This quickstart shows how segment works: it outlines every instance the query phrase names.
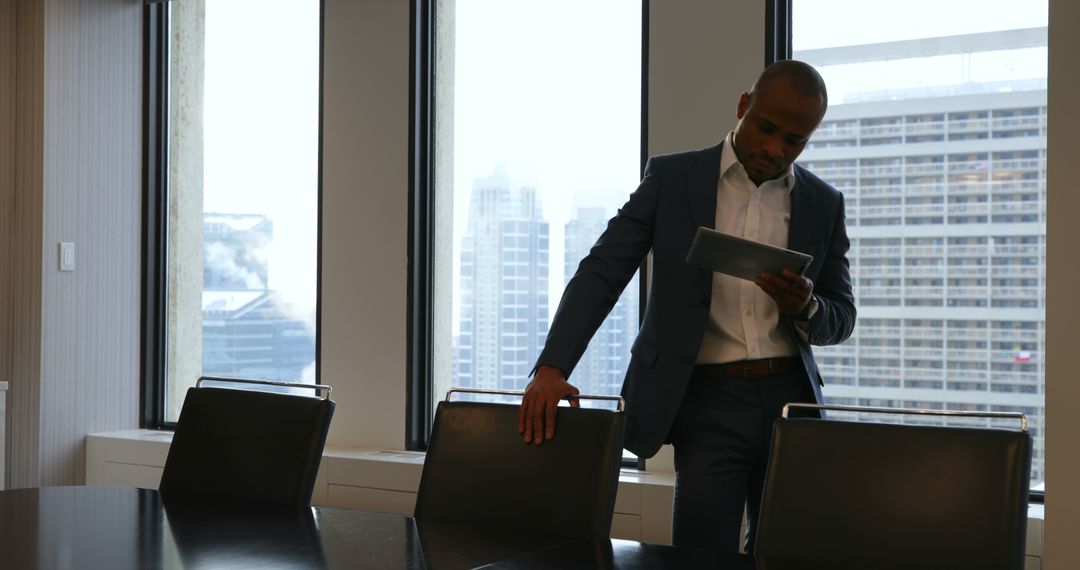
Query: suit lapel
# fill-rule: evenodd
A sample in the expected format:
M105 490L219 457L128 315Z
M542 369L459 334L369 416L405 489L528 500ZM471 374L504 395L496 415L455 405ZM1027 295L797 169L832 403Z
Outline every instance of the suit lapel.
M721 150L722 144L711 147L702 150L696 158L695 168L689 172L687 181L689 197L689 204L692 210L693 219L697 227L703 226L715 230L715 225L717 201L717 187L719 176Z
M811 235L812 225L814 218L815 194L807 183L800 167L794 165L794 185L791 195L791 209L788 248L796 251L807 252Z

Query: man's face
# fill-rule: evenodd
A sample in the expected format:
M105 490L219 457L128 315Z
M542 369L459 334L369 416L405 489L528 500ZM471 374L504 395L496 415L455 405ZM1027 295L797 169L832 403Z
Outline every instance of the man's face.
M734 133L734 145L736 154L753 182L758 185L780 176L801 153L822 118L822 101L820 97L808 97L795 90L787 77L777 77L757 89L756 95L752 100L748 93L743 93L739 100L737 116L739 120Z

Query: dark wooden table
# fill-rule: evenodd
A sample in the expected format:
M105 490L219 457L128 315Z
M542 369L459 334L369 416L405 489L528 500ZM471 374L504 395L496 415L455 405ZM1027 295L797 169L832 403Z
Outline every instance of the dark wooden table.
M628 570L670 569L756 570L752 557L739 554L731 554L614 539L605 540L587 539L576 539L563 544L492 563L481 567L490 570L553 569L605 569Z
M749 558L619 540L592 540L528 534L506 529L476 529L421 523L405 516L337 508L318 507L291 512L165 501L156 491L123 487L49 487L0 491L0 567L15 570L54 569L237 569L257 568L263 570L286 568L313 569L358 568L387 569L452 569L488 566L495 568L688 568L753 569Z

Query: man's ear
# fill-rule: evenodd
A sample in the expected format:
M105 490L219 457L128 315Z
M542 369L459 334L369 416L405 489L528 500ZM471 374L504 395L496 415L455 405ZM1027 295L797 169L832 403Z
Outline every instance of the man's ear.
M739 102L737 108L737 118L742 119L751 105L751 98L749 93L743 92L740 97Z

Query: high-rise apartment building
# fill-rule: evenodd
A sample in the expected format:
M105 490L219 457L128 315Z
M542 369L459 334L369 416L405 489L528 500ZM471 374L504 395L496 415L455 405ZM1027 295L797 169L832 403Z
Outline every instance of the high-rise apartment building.
M630 349L639 327L639 282L636 274L626 287L621 297L593 337L586 351L573 372L570 381L584 394L619 395L630 357ZM578 208L576 217L565 225L564 281L568 282L573 276L580 262L587 254L606 227L610 215L603 207Z
M847 94L842 103L833 105L799 161L845 194L851 248L849 256L859 318L853 337L843 345L814 349L826 382L825 397L835 403L981 411L1019 411L1027 414L1035 442L1032 483L1044 481L1044 406L1046 274L1046 74L1040 79L982 81L977 77L958 76L950 85ZM970 58L982 51L1045 48L1046 28L888 43L804 51L794 55L822 69L856 63L961 55ZM916 416L902 421L927 421Z
M506 172L500 168L493 176L476 179L472 192L467 229L462 241L460 266L461 316L456 358L457 386L490 389L521 389L542 347L548 328L548 223L543 217L536 189L529 187L512 188Z

